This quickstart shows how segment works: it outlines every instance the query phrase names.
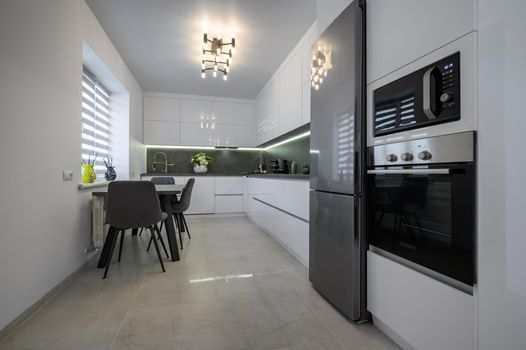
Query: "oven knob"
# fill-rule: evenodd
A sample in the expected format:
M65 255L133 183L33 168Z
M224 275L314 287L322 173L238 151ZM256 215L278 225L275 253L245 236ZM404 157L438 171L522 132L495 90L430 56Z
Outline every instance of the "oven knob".
M432 154L430 152L426 151L423 151L418 154L418 158L421 160L430 160L432 158Z
M413 159L413 155L411 153L407 152L401 155L401 159L404 161L411 161Z
M440 101L443 103L445 103L451 101L453 99L453 95L449 93L442 93L440 97Z
M388 156L387 154L386 160L390 162L394 162L397 161L398 158L397 157L395 154L389 154Z

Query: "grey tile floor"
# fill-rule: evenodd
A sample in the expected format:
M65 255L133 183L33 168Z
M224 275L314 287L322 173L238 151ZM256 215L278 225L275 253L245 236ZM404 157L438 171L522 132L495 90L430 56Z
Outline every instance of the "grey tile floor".
M166 262L167 272L162 274L154 253L145 253L148 236L134 237L127 234L121 263L113 262L107 280L101 280L103 271L91 265L37 313L0 344L0 349L47 349L52 350L71 349L175 349L179 350L222 349L349 349L378 350L399 348L372 325L353 325L343 318L322 298L310 286L306 269L245 217L193 217L188 220L192 236L191 240L185 239L181 262Z

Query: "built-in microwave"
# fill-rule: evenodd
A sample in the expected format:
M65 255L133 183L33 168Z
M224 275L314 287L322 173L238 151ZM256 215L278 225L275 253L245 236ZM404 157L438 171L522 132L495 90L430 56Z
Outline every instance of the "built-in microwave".
M422 68L374 90L373 95L373 133L375 137L386 135L399 132L457 120L461 119L460 110L460 51Z

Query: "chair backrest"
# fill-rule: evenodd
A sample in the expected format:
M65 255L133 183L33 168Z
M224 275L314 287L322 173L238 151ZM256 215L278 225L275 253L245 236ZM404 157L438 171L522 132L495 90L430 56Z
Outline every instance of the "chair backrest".
M185 211L189 208L191 200L191 196L193 188L195 182L195 178L192 178L188 179L184 188L181 195L179 202L174 207L174 208L177 212L181 213Z
M173 177L163 176L161 177L152 177L150 181L156 185L170 185L175 184L175 181Z
M107 219L107 223L112 226L123 229L147 227L159 222L162 218L162 214L158 196L154 184L149 181L114 181L109 183L108 188Z

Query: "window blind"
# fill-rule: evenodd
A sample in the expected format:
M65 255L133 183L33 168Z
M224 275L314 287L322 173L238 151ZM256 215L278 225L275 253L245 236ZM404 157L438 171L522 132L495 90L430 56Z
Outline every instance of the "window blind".
M97 180L104 178L105 167L103 159L109 158L111 149L111 125L110 102L110 94L108 90L101 85L85 68L83 72L82 85L82 157L87 163L88 159L92 160L96 157L94 168L97 175Z

